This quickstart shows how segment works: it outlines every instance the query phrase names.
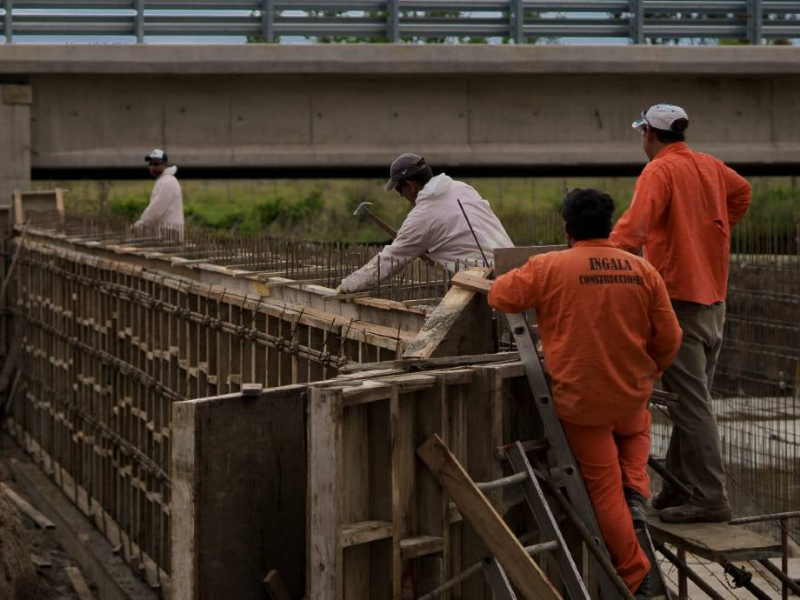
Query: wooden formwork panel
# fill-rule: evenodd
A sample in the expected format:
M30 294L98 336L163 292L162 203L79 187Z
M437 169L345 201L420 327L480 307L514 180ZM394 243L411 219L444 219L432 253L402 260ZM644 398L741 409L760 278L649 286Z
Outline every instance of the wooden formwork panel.
M152 586L166 586L170 579L172 478L170 460L172 449L171 405L180 400L240 392L245 383L258 383L270 388L336 377L339 367L350 362L395 359L417 332L364 322L284 301L232 292L222 285L203 285L148 266L104 258L30 238L25 243L13 289L16 326L24 328L20 384L12 414L12 430L60 485L68 486L76 503L83 497L86 510L130 564L141 570Z
M257 600L264 597L262 581L269 570L277 570L294 598L300 598L305 585L305 431L306 385L295 385L268 390L254 397L238 394L174 403L173 408L173 445L172 600L235 598L239 600Z
M307 597L311 600L392 598L398 600L423 594L474 564L480 557L469 529L465 528L456 507L448 501L434 477L416 455L416 448L435 432L441 437L477 482L500 478L503 467L495 450L518 435L516 400L526 401L513 393L526 390L513 383L523 377L519 365L472 367L338 383L309 388L308 445ZM483 581L474 580L456 590L457 597L477 600L491 597ZM489 498L502 510L502 493L493 492Z

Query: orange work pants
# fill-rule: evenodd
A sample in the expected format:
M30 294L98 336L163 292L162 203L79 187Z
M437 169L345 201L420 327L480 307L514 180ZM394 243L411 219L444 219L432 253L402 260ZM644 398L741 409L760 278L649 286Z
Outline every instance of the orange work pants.
M650 431L651 418L646 406L634 416L613 422L594 425L577 425L562 421L563 428L582 475L599 524L600 529L616 570L631 590L635 592L650 569L649 561L640 546L636 537L630 512L622 488L629 487L647 499L650 495L650 485L647 464L651 444Z

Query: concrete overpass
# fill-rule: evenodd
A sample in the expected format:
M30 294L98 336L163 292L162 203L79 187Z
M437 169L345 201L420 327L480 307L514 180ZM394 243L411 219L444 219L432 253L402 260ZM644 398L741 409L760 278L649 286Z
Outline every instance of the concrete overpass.
M124 176L142 177L143 155L154 146L166 147L186 174L209 177L317 174L384 174L391 159L402 150L423 152L433 164L453 171L539 174L561 172L636 173L644 161L630 122L648 105L665 99L684 105L693 119L689 132L692 143L754 173L793 173L800 161L800 47L769 47L346 45L128 46L90 45L8 45L0 48L0 81L3 85L0 112L0 195L34 177Z

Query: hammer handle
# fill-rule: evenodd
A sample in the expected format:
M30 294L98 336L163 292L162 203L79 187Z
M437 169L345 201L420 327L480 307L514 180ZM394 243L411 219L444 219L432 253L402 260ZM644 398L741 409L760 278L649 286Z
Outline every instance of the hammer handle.
M384 221L375 215L371 211L367 211L367 213L375 222L379 226L388 233L394 238L398 237L397 236L397 231L389 225Z

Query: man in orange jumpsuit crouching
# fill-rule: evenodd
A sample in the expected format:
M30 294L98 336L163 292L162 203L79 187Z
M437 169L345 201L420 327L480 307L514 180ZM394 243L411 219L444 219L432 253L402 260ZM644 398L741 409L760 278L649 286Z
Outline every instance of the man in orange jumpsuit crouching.
M650 416L647 404L654 383L678 352L682 335L662 278L648 262L614 247L608 240L615 205L609 195L594 189L574 189L566 195L562 211L570 249L532 257L525 265L496 279L489 294L489 305L504 312L516 313L535 308L547 366L551 377L554 405L585 482L602 533L618 573L637 597L648 597L650 564L637 540L626 498L650 497L650 486L646 467L650 449Z

